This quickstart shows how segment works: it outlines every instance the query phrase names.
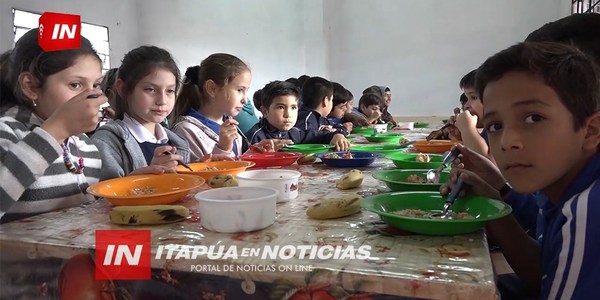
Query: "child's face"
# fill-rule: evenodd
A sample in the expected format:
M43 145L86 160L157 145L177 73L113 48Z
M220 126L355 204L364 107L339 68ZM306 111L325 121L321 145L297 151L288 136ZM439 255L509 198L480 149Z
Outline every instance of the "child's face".
M143 125L152 123L156 124L162 122L172 110L174 106L175 100L176 79L173 73L165 69L160 68L155 70L140 80L136 85L132 93L128 98L129 114Z
M342 119L347 109L347 102L345 103L341 103L335 106L334 106L329 115L331 117L340 119L341 117Z
M233 117L238 115L242 110L247 98L246 94L250 86L252 77L250 71L244 71L238 75L224 86L218 89L216 96L215 102L219 109L222 113Z
M77 95L88 89L99 89L102 76L100 63L96 57L89 55L84 55L77 58L72 66L68 68L47 77L46 81L43 87L36 93L38 98L36 101L36 113L44 120L51 116L57 108Z
M478 117L477 127L480 128L482 127L483 105L474 87L465 87L464 92L468 99L463 106L463 110L468 110L474 115Z
M386 107L389 107L392 101L392 96L391 91L388 91L384 93L384 103Z
M264 114L264 116L270 124L281 131L289 131L295 124L297 120L298 112L298 97L291 95L284 96L278 96L273 99L273 101Z
M524 72L513 71L506 74L497 81L489 83L484 90L485 105L483 123L489 134L490 151L502 173L518 192L527 193L543 190L548 196L560 194L577 174L582 165L585 130L575 131L573 117L554 90L537 77Z
M353 106L353 100L349 100L346 104L347 108L346 106L346 112L352 112Z
M370 118L376 114L378 111L380 114L380 106L375 104L367 106L362 105L361 110L364 115L368 118Z

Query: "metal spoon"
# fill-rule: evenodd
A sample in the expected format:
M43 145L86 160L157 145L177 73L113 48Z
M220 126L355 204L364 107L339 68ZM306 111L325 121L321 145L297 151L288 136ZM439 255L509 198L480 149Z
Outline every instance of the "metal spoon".
M427 179L427 183L439 183L439 178L440 172L444 170L447 166L448 164L452 162L457 158L460 153L460 149L456 148L451 151L446 152L444 156L442 161L442 165L438 168L436 169L432 169L428 170L426 175Z
M177 163L182 166L186 168L192 172L194 172L194 170L187 164L179 160L177 160ZM165 155L169 155L174 154L168 151L166 151L162 153Z
M452 218L449 214L449 209L453 204L458 197L459 192L461 191L464 183L462 178L459 177L456 183L452 189L445 202L443 208L442 213L433 214L432 217L443 219L452 219Z

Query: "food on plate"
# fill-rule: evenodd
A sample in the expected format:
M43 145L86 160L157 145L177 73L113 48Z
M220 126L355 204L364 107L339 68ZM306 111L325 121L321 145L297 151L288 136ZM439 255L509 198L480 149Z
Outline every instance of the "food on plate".
M300 165L305 165L314 163L316 160L317 159L314 153L310 154L309 154L305 156L304 156L297 160L297 163Z
M325 158L332 159L352 159L354 158L352 154L348 152L347 152L340 156L336 153L331 153L324 155Z
M229 187L238 186L238 182L236 178L231 175L217 175L210 177L207 182L210 187L214 188Z
M428 154L423 153L419 153L416 157L415 161L416 160L418 162L430 162L431 159L430 158Z
M412 174L407 177L406 182L411 183L426 183L426 179L418 175Z
M429 219L440 219L440 216L433 216L438 213L417 209L402 209L404 210L394 211L393 214L409 217ZM474 219L474 217L467 213L463 212L449 212L450 219L460 220L461 219Z
M410 142L410 140L405 138L401 138L399 141L399 144L405 144Z
M150 186L140 186L142 187L137 187L129 190L128 195L132 196L143 195L150 195L156 193L157 191L154 187Z
M213 166L210 166L206 167L202 169L198 170L199 171L219 171L220 169Z
M356 213L360 211L360 202L362 197L356 193L352 193L336 198L323 199L318 203L308 208L306 211L307 216L313 219L330 219L348 216Z
M360 186L361 185L364 178L362 171L355 169L353 169L339 179L336 185L337 188L342 190L355 188Z
M177 205L141 205L139 206L117 206L112 208L109 214L110 222L114 224L127 225L147 225L164 224L176 222L186 219L189 215L189 209L183 206Z

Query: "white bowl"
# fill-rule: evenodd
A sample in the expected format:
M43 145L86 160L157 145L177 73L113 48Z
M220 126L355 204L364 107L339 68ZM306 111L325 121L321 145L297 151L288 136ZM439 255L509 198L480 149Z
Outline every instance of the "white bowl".
M377 131L377 133L383 133L387 132L388 126L387 124L375 124L370 126L370 127L375 128Z
M213 189L197 193L195 197L199 202L199 210L201 221L201 225L208 230L225 233L246 232L258 230L265 228L274 223L276 215L276 203L278 191L272 188L264 187L227 187L223 188Z
M416 122L398 122L397 124L397 128L401 129L405 129L412 130L414 129L414 123Z
M267 187L274 188L279 191L279 194L277 202L285 202L298 197L298 184L301 173L297 171L281 169L265 169L263 170L254 170L242 172L237 174L236 177L240 186Z

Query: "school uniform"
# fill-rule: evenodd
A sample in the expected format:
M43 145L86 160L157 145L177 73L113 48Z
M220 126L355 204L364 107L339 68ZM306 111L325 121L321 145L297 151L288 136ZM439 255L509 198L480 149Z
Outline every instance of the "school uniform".
M156 147L166 145L170 145L176 147L177 153L183 157L182 161L187 164L190 160L190 155L187 142L176 134L157 123L155 133L151 133L138 122L125 113L123 120L114 120L109 122L98 129L92 137L92 140L100 151L104 162L104 166L102 170L102 180L107 179L125 176L129 175L134 170L150 165Z
M50 211L77 206L95 200L92 196L86 193L87 187L91 184L98 182L103 164L98 150L85 134L81 134L68 138L66 148L69 155L65 158L65 151L54 137L40 127L43 121L26 106L17 105L9 108L0 115L0 178L0 216L3 222L14 220ZM84 168L81 173L70 172L64 159L69 159L72 166L80 167L79 161L82 156Z
M587 299L594 298L600 284L600 153L595 155L573 181L568 186L556 205L552 203L543 195L538 196L538 205L542 211L542 219L540 231L542 234L539 239L542 247L542 285L540 299Z
M334 135L341 133L336 132L332 132L312 130L308 130L306 131L296 127L292 127L289 131L281 131L270 124L268 122L265 118L263 118L245 134L253 145L254 144L266 139L287 139L291 140L296 144L329 144Z
M342 125L337 126L330 122L328 118L324 117L319 113L303 105L298 113L298 118L295 127L296 127L305 131L314 130L318 131L323 125L329 125L333 128L338 132L340 132L346 136L349 134Z

